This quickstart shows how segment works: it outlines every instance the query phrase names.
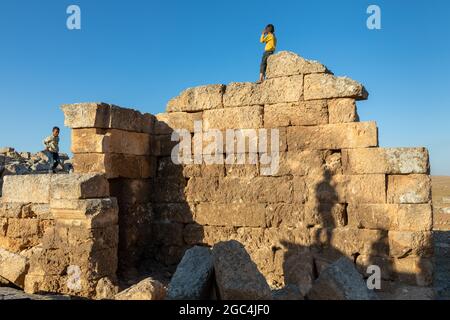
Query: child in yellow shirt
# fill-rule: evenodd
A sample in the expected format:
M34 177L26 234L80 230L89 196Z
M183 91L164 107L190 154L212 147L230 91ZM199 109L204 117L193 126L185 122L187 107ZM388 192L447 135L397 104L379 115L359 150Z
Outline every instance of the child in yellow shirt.
M269 24L270 25L267 25L262 34L260 40L261 43L265 43L265 51L263 55L260 67L260 78L258 82L260 84L263 80L264 82L267 66L267 61L270 55L272 55L276 49L277 41L277 39L274 33L275 33L275 29L273 25Z

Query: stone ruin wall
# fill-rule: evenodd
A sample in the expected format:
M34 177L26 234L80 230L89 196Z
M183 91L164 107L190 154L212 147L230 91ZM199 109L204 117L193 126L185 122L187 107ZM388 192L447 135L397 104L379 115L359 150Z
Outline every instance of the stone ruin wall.
M154 116L102 103L64 105L65 124L72 129L72 148L76 176L95 189L92 181L106 177L109 184L94 196L75 192L76 200L71 192L58 198L58 208L52 208L52 194L66 188L52 182L49 199L28 202L48 205L53 215L48 234L81 235L93 246L86 249L92 256L80 254L81 266L87 266L85 295L92 296L96 281L105 275L115 280L116 268L120 279L139 274L143 260L174 266L180 261L186 249L195 245L212 245L220 241L234 239L244 244L254 261L273 288L294 282L305 292L324 267L341 256L351 257L364 275L367 265L375 264L381 267L384 288L402 284L423 287L432 286L432 214L428 151L423 148L379 148L377 128L375 122L359 122L355 101L366 99L368 95L363 86L353 80L334 76L326 67L315 61L309 61L287 51L270 57L266 81L261 84L237 83L204 86L188 89L169 102L165 113ZM235 129L245 135L246 129L279 129L280 170L272 175L262 174L263 164L241 164L209 165L203 164L174 165L170 156L176 142L170 141L173 129L187 129L195 142L201 133L194 131L194 122L201 120L204 129ZM107 219L97 228L84 224L90 202L108 199L107 209L96 205L94 212L108 212L119 219ZM70 257L79 252L66 245L72 241L67 238L52 242ZM78 223L58 223L75 212ZM107 257L93 254L104 249L109 251ZM73 185L78 189L82 183L77 180ZM26 278L37 278L30 271ZM4 197L3 204L14 201ZM51 274L64 274L60 269ZM85 174L92 174L88 180Z

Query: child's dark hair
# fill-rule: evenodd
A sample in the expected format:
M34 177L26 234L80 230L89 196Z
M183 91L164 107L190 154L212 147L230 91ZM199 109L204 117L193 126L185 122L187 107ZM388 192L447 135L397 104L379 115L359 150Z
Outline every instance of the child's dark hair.
M266 30L267 28L269 32L274 33L275 33L275 28L273 24L269 24L266 26Z
M53 126L52 132L56 131L60 131L60 128L56 126L54 128Z

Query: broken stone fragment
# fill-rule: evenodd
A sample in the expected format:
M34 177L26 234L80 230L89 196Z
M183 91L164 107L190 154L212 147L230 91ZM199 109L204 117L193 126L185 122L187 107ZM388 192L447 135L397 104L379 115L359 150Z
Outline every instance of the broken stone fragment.
M233 240L215 244L213 248L213 255L215 275L218 291L218 297L222 300L272 300L272 296L270 288L265 278L258 269L256 265L252 260L242 244Z
M166 296L166 290L160 282L155 280L151 278L148 278L135 285L115 295L115 300L164 300Z
M308 294L308 299L313 300L377 300L378 298L374 291L369 290L366 283L361 275L357 270L355 266L349 259L344 257L331 264L321 272L319 278L314 283Z
M25 276L29 266L26 258L18 254L13 253L1 248L0 249L0 277L1 277L18 286L22 288L24 287Z
M119 294L118 293L118 286L114 285L112 281L107 277L106 277L99 280L96 287L96 299L99 300L114 300L115 295Z
M167 299L174 300L204 300L209 298L211 294L211 290L213 269L213 262L210 248L197 246L187 250L172 279L169 285Z

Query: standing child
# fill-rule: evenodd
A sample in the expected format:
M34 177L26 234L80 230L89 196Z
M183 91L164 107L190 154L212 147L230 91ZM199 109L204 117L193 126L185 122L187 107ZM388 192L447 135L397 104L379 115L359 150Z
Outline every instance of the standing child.
M56 173L56 169L60 163L59 154L59 143L60 137L59 139L60 130L58 127L54 127L52 131L52 134L43 141L44 144L46 149L50 154L51 171L52 173Z
M262 34L260 40L261 43L265 43L265 51L262 58L260 69L260 78L258 82L259 83L263 82L265 78L267 66L267 61L270 55L272 55L276 49L277 41L275 34L274 35L275 31L274 25L270 24L268 25L267 25Z

